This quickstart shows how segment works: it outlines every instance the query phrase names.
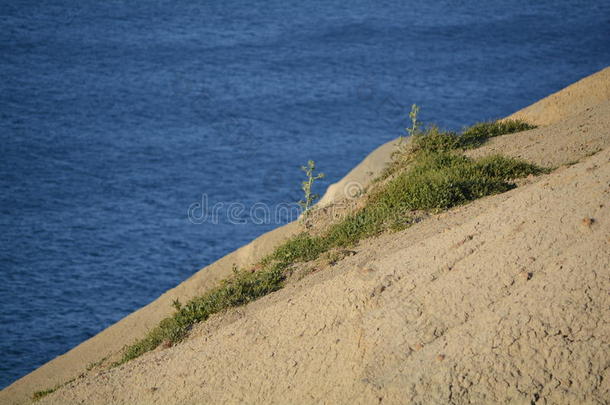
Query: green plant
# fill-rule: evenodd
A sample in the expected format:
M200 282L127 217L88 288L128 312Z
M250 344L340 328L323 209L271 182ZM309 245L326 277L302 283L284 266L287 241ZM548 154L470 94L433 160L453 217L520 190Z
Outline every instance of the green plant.
M420 108L420 107L415 104L412 104L411 109L409 113L409 118L411 122L411 127L409 127L405 129L408 135L408 136L412 136L416 134L420 125L420 123L417 118ZM401 145L404 140L404 136L400 136L399 141L399 145Z
M319 195L312 193L313 184L316 180L324 178L324 173L315 174L315 163L313 160L309 160L307 166L302 166L301 170L305 172L308 180L302 182L302 189L304 193L304 199L298 202L302 209L303 215L306 216L311 208L316 199L318 199Z
M415 104L413 104L411 108L411 110L409 114L409 118L411 119L412 124L411 128L407 130L409 134L410 135L414 135L418 129L419 123L417 119L417 116L419 112L420 108L420 107Z
M286 268L288 265L296 262L313 260L318 257L318 255L328 249L327 242L324 238L317 236L312 236L307 233L303 232L292 238L280 246L270 255L264 259L263 264L266 264L272 262L279 263L282 269Z

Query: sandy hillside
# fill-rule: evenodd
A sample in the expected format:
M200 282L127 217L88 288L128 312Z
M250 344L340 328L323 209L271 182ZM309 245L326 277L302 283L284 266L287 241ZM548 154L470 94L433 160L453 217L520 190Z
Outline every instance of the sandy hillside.
M472 154L479 155L499 152L553 167L570 164L505 194L487 198L424 221L403 232L366 241L355 249L357 253L257 302L201 324L191 338L176 347L152 353L113 370L85 372L89 364L117 353L171 312L171 300L177 296L184 302L228 275L233 264L244 265L255 262L301 228L292 223L262 237L208 267L142 309L0 392L0 403L27 403L32 393L85 374L39 403L116 403L295 402L389 402L456 403L523 402L601 403L610 396L608 309L610 238L608 219L610 199L610 69L605 69L517 113L544 127L523 133L498 137ZM324 204L338 200L352 180L366 185L386 164L392 149L385 144L327 193Z
M610 297L610 224L610 147L605 150L502 195L490 197L425 221L401 233L362 243L354 254L334 267L326 268L277 293L199 328L192 338L177 346L142 357L117 369L79 379L40 403L130 404L253 403L601 403L610 397Z

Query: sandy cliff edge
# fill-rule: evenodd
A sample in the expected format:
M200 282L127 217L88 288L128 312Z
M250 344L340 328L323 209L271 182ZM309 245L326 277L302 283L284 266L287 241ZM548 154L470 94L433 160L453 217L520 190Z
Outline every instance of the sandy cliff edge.
M300 224L291 223L261 236L254 241L201 270L184 282L165 293L150 304L136 311L100 333L12 384L0 393L0 403L27 403L34 391L55 386L79 375L91 363L120 351L123 346L142 336L161 319L171 313L171 301L177 297L186 300L203 292L230 274L233 264L240 266L253 263L272 251L274 247L299 231ZM582 157L607 146L607 133L599 133L599 127L604 125L604 115L608 113L608 101L610 97L610 68L606 68L514 114L508 118L522 118L541 125L554 125L567 120L567 124L562 127L566 135L549 142L543 155L555 157L556 163L568 163L564 160ZM330 187L320 202L322 206L330 204L343 196L347 185L353 181L365 187L383 168L389 161L395 140L378 148L344 178ZM598 121L595 125L589 123L589 131L598 135L596 139L584 143L573 133L579 129L578 125L587 125L591 118ZM527 132L533 145L549 139L549 134L542 129ZM490 142L490 147L495 147L503 152L513 143L501 137ZM540 148L529 147L519 151L515 150L515 154L527 154L527 149L540 156Z
M610 146L603 151L540 177L506 193L491 196L422 221L406 230L367 240L353 249L357 252L332 267L324 268L275 293L198 325L191 337L175 347L152 352L112 370L88 374L41 400L40 404L62 404L116 405L229 403L436 404L605 404L610 394L610 326L610 276L610 204Z
M556 123L568 117L579 114L588 109L609 99L610 99L610 66L598 72L586 77L571 85L537 102L510 115L507 119L521 119L539 126L544 126Z

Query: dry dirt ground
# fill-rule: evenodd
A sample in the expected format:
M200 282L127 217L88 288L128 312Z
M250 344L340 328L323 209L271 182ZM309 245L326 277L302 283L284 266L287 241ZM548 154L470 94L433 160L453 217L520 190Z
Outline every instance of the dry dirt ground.
M404 231L365 241L354 249L356 253L250 305L216 317L196 328L191 337L180 345L151 353L115 369L84 371L89 363L117 354L122 346L141 336L171 311L170 300L199 294L227 274L231 265L253 263L300 228L295 223L266 235L202 271L146 307L2 391L0 403L26 403L34 392L85 374L39 403L134 404L181 404L218 402L325 403L604 403L610 396L609 299L610 241L610 69L603 70L517 113L545 127L495 139L471 154L500 153L559 168L551 174L528 180L511 192L487 198L425 220ZM373 169L377 171L388 154L382 148ZM570 97L578 103L569 109ZM368 168L359 172L370 177ZM543 110L551 111L544 120Z

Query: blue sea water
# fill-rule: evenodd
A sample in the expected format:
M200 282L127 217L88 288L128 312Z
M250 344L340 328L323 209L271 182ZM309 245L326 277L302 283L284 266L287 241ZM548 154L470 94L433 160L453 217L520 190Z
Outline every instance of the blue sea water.
M0 302L0 388L7 385L151 301L204 266L278 225L274 223L255 224L246 214L256 202L271 205L299 200L300 166L312 158L327 176L317 191L342 177L375 147L402 134L410 104L420 104L422 119L451 129L508 114L610 64L610 3L591 1L350 1L277 1L95 0L0 0ZM217 223L190 221L186 212L205 195L210 205L240 203L247 209L237 213L241 224L221 214Z

